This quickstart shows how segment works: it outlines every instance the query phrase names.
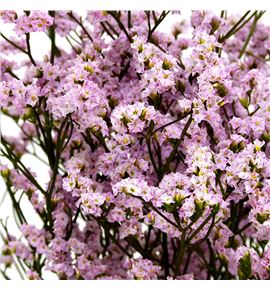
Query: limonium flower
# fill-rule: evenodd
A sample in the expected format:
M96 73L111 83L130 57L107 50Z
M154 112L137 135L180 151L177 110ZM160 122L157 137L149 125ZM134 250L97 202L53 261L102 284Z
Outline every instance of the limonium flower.
M1 65L0 104L3 122L12 122L18 130L17 136L9 128L1 131L1 154L0 173L5 186L5 198L10 198L18 231L13 231L9 219L0 216L1 255L0 260L0 273L6 279L13 279L14 270L18 269L22 279L43 280L48 272L60 279L81 280L150 279L179 280L202 279L270 279L270 143L269 37L270 27L262 22L264 11L245 12L241 15L232 15L225 11L218 14L208 11L192 11L190 20L178 11L90 11L82 15L74 11L0 11L1 26L12 25L16 35L1 33ZM41 58L34 50L32 35L38 31L50 44L50 48ZM164 32L160 27L173 14L177 14L171 30ZM41 168L35 168L34 161L43 163ZM20 57L20 62L14 61L13 55Z

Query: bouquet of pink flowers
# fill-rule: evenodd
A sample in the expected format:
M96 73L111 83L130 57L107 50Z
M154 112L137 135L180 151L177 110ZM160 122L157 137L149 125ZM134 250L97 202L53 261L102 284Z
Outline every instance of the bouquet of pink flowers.
M88 11L83 17L72 11L0 11L2 26L13 25L16 37L1 33L1 69L0 102L2 116L19 125L19 136L13 136L4 131L1 135L1 162L0 169L21 235L15 235L10 228L8 220L1 219L0 231L3 242L0 269L2 276L10 280L9 271L13 268L29 279L44 279L44 273L51 272L63 279L269 279L270 271L270 128L270 67L270 28L261 21L264 11L249 11L240 15L229 15L223 10L219 16L209 11L192 11L190 20L182 19L178 12L162 11ZM33 56L32 36L35 32L43 33L49 39L50 49L41 61ZM42 158L36 147L43 154L49 178L47 183L42 183L23 157ZM175 22L170 33L162 32L161 28L167 17L175 17ZM29 203L36 213L28 217L23 201ZM22 62L14 62L13 55L24 57Z

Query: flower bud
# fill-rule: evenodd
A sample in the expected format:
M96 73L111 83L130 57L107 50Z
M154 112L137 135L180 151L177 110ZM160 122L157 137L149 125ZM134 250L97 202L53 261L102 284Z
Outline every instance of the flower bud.
M242 106L246 109L248 109L249 105L249 101L248 98L240 98L239 100Z
M165 58L162 65L162 69L167 70L169 69L174 65L166 59Z
M1 174L3 178L8 179L10 175L10 170L7 168L1 170Z

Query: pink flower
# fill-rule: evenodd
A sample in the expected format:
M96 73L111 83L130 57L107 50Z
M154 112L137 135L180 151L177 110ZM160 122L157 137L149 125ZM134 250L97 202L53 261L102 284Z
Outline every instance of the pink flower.
M25 33L29 33L39 31L44 31L49 27L53 25L53 18L46 13L47 12L39 11L32 11L29 16L23 15L24 16L19 16L17 20L14 22L16 23L15 30L18 35L21 35Z

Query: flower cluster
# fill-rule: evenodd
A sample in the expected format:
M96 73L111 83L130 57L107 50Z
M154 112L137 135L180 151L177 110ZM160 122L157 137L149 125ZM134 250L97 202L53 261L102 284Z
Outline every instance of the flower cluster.
M46 31L47 27L52 26L53 24L53 19L52 17L48 15L48 13L41 11L34 11L28 15L23 15L18 17L15 22L16 23L15 30L18 35L21 35L27 33L41 31Z
M223 10L220 17L209 11L192 11L190 22L177 13L148 11L91 11L82 16L72 11L26 11L22 14L14 11L0 11L2 23L13 23L16 36L1 34L1 69L0 104L4 119L16 122L19 132L17 137L4 131L1 135L1 159L0 172L12 203L15 220L22 235L15 236L6 220L0 221L0 230L3 243L0 265L1 274L9 280L10 268L16 267L24 279L44 279L46 273L51 272L61 279L270 279L270 143L269 34L270 28L261 22L264 11L247 12L243 15L229 15ZM36 31L45 32L51 41L51 49L40 59L32 55L30 37ZM30 155L48 168L41 174L48 177L45 182L27 159ZM167 17L178 17L169 33L161 32L160 26ZM21 63L15 63L11 57L15 53L25 58ZM29 205L35 217L29 215Z

